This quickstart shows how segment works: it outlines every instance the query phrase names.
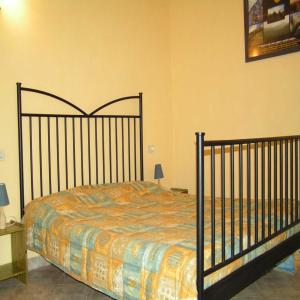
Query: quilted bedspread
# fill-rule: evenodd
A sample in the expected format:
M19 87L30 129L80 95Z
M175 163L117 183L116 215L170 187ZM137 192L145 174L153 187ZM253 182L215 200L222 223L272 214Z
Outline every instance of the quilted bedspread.
M196 299L196 256L195 197L171 192L155 184L147 182L129 182L116 184L85 186L75 188L31 201L26 207L24 222L27 229L27 240L28 248L38 253L73 277L116 299L151 299L155 300L162 299L170 300L175 299ZM296 232L300 228L294 228L224 268L205 278L205 285L209 286L235 269L277 244L288 236ZM205 264L206 268L210 267L210 223L206 222L205 226L206 230L205 253ZM217 263L221 256L220 233L220 227L217 223L216 245ZM230 256L230 240L227 240L226 254ZM227 226L226 230L230 230L230 220L226 219ZM220 220L220 212L218 206L216 220ZM210 208L205 208L206 213L210 215ZM244 233L245 245L247 238Z

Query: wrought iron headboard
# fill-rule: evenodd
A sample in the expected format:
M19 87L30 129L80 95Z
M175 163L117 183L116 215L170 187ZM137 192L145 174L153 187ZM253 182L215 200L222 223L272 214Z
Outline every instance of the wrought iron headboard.
M21 218L24 214L25 194L29 191L31 200L35 198L80 185L118 182L136 180L144 180L143 153L143 117L142 92L135 96L127 96L106 103L89 114L70 102L54 94L36 89L23 87L21 83L17 83L18 125L19 158L20 204ZM47 96L59 101L76 110L76 114L36 113L22 112L22 92L27 92ZM138 114L123 115L119 114L97 114L106 107L125 100L138 100Z

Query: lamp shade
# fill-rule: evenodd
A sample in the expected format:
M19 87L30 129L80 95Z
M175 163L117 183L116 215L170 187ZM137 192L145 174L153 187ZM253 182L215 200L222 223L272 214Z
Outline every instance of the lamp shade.
M155 164L154 179L160 179L164 177L163 174L162 168L161 164Z
M9 204L9 200L5 184L4 183L0 183L0 206L5 206Z

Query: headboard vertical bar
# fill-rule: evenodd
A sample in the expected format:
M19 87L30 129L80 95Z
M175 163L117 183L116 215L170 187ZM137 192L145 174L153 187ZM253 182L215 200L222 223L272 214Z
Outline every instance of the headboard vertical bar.
M30 147L30 165L31 189L31 199L34 199L34 189L33 180L34 176L33 165L33 154L32 137L32 117L29 117L29 129Z
M116 153L115 151L116 155L116 182L119 182L119 177L118 160L118 118L115 118L115 141Z
M122 120L121 126L122 130L122 176L124 182L125 180L125 166L124 151L124 119L123 116L121 120Z
M143 149L143 94L141 93L139 93L139 108L140 126L140 163L140 178L142 182L144 179L144 166Z
M95 120L95 148L96 164L96 183L99 184L99 180L98 163L98 118L93 119Z
M51 195L52 191L52 178L51 161L51 133L50 135L51 127L50 119L51 118L47 117L47 123L48 141L48 163L49 181L49 192Z
M88 132L88 162L89 178L89 185L91 185L91 147L90 143L91 145L90 136L90 118L87 118Z
M39 157L40 175L40 194L43 198L43 167L42 150L42 142L41 125L41 117L38 117L38 121L39 135Z
M81 184L84 185L84 176L83 159L83 135L82 122L82 118L80 118L80 141L81 157Z
M75 118L72 118L72 127L73 143L73 171L74 179L73 177L74 183L74 187L76 187L76 153L75 149L76 145L75 130Z
M59 147L60 149L59 144L59 120L57 116L56 118L56 142L57 150L56 148L57 152L57 181L58 191L60 191L60 154Z
M102 116L102 154L103 170L103 184L107 183L106 182L105 165L105 153L104 138L105 131L104 128L104 119Z
M109 159L110 175L110 183L112 183L112 146L111 131L111 118L108 118L109 124Z
M66 182L66 189L70 188L69 187L68 174L68 139L67 135L68 137L67 130L67 119L65 116L64 120L64 124L65 138L65 166Z
M136 151L136 119L134 119L134 170L135 182L137 179L137 166Z
M18 121L18 135L19 155L19 174L20 194L20 212L21 218L24 214L24 180L23 159L23 143L22 122L22 97L21 93L22 85L21 83L17 83L17 101Z
M128 124L128 165L129 177L129 181L131 181L131 157L130 152L131 154L130 139L130 118L127 118Z

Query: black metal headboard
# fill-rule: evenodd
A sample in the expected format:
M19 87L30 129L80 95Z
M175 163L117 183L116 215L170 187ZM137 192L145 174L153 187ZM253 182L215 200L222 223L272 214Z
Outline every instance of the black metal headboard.
M143 119L142 92L135 96L123 97L109 102L99 107L89 114L70 102L51 93L35 89L23 87L21 83L17 83L18 125L19 158L20 194L20 208L22 217L24 213L25 201L28 197L32 199L76 186L87 184L96 184L138 180L144 180L143 155ZM22 96L23 92L38 94L50 97L63 103L69 107L76 110L76 114L38 113L22 112ZM126 100L138 100L138 114L97 114L110 105Z

